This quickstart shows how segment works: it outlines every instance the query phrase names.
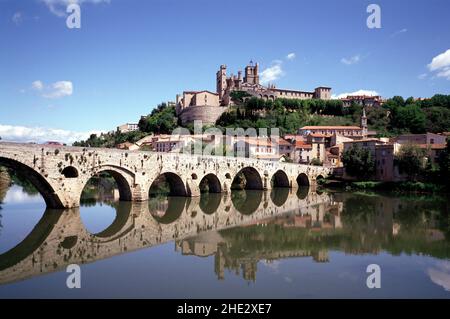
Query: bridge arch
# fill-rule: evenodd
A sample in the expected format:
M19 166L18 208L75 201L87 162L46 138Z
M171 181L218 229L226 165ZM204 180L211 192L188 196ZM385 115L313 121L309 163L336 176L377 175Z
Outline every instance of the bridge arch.
M103 173L109 175L113 178L117 185L119 193L119 201L132 201L132 185L134 177L134 174L127 170L122 168L108 165L107 166L103 166L95 170L94 174L91 175L84 181L82 191L86 186L89 180L95 176L98 176Z
M304 173L300 173L297 177L297 179L296 180L299 187L302 186L309 186L310 184L310 180L308 176Z
M315 179L317 183L319 180L323 180L324 178L324 176L320 174L318 175L317 175Z
M39 192L44 199L45 203L48 208L56 208L54 209L64 208L64 205L61 199L58 195L55 190L44 176L36 170L25 164L13 159L5 157L0 157L0 165L8 168L14 171L18 175L23 178L29 181Z
M200 191L202 193L206 192L213 193L220 193L222 190L221 183L219 179L215 174L211 173L209 173L202 178L199 185Z
M249 166L241 169L235 176L232 183L233 184L233 188L237 189L241 189L243 188L249 190L262 190L264 189L263 184L263 180L261 176L258 171L253 167L249 167ZM239 180L242 174L245 178L245 183L243 186L243 182Z
M290 187L289 179L286 173L282 170L277 170L273 175L271 179L271 183L273 184L273 187L281 187L286 188Z
M168 184L169 190L169 196L187 196L186 186L185 185L182 179L178 174L171 172L166 172L159 174L155 180L153 182L150 187L150 189L157 187L158 183L164 181Z

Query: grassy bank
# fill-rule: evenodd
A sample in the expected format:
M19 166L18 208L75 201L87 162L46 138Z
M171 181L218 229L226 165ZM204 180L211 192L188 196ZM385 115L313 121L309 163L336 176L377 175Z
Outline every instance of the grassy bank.
M336 189L343 189L351 191L362 190L386 191L397 192L412 192L427 193L444 192L448 192L449 190L445 185L439 184L420 182L403 181L401 182L390 182L368 181L351 182L345 181L331 180L327 180L322 183L322 187Z

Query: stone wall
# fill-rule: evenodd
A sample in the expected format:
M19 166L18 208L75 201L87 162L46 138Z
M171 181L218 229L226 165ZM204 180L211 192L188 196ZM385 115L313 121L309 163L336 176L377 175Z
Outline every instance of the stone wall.
M189 123L193 123L194 120L201 120L205 124L215 124L216 120L226 111L227 111L227 107L219 106L191 106L182 110L179 116L181 120L182 125L185 125Z

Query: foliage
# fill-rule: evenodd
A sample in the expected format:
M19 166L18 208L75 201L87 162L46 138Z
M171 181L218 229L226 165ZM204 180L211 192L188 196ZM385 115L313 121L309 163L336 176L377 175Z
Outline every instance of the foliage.
M422 173L424 169L425 151L417 146L413 145L406 144L401 146L399 153L395 157L395 162L399 169L400 173L407 174L409 180L416 180L421 173Z
M438 162L440 171L441 179L442 180L444 181L447 186L448 187L450 183L450 139L448 140L447 141L447 145L445 150L439 155L439 159Z
M175 106L168 106L165 102L157 106L150 114L145 117L142 117L139 123L139 130L142 132L160 134L170 134L177 127L177 123L175 110Z
M74 146L89 147L103 147L112 148L121 143L128 142L134 143L148 134L138 131L134 131L126 133L122 133L117 131L113 132L103 133L99 135L95 134L91 134L89 138L85 140L79 141L73 143Z
M361 178L371 178L375 171L375 162L369 149L354 146L344 152L342 157L343 161L347 174L354 177Z
M230 94L230 98L236 103L241 103L245 100L244 99L251 96L248 92L242 91L232 91Z
M317 166L321 166L324 164L320 161L321 160L317 158L313 158L310 163L310 165Z

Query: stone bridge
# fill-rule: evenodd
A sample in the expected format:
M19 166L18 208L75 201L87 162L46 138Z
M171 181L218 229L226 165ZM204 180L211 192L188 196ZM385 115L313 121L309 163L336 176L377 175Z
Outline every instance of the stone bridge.
M200 183L206 183L210 193L229 192L234 178L241 173L246 177L246 189L266 190L276 187L296 188L300 185L314 185L319 177L325 177L331 174L331 169L325 167L276 162L238 157L203 156L169 153L160 153L141 151L126 151L114 149L70 147L30 144L0 143L0 166L10 167L29 180L40 192L49 208L71 208L79 206L82 190L90 178L102 172L108 172L117 182L121 201L144 201L148 199L149 190L154 181L163 175L169 184L171 195L193 197L200 195Z
M112 224L99 233L93 234L88 231L82 221L79 208L61 210L47 209L38 223L24 240L8 251L0 255L0 285L13 282L39 275L63 270L70 264L85 264L117 255L173 241L197 236L200 234L238 226L266 222L269 218L287 213L309 215L316 221L322 221L330 204L335 204L331 195L325 193L319 194L311 188L305 188L305 192L294 194L292 190L286 189L281 190L276 194L258 191L245 191L229 194L212 194L214 206L202 204L201 197L185 198L181 205L179 201L175 206L170 203L170 198L158 208L148 202L119 202L116 207L116 217ZM335 224L340 225L339 214L333 214ZM209 213L213 208L216 213Z

